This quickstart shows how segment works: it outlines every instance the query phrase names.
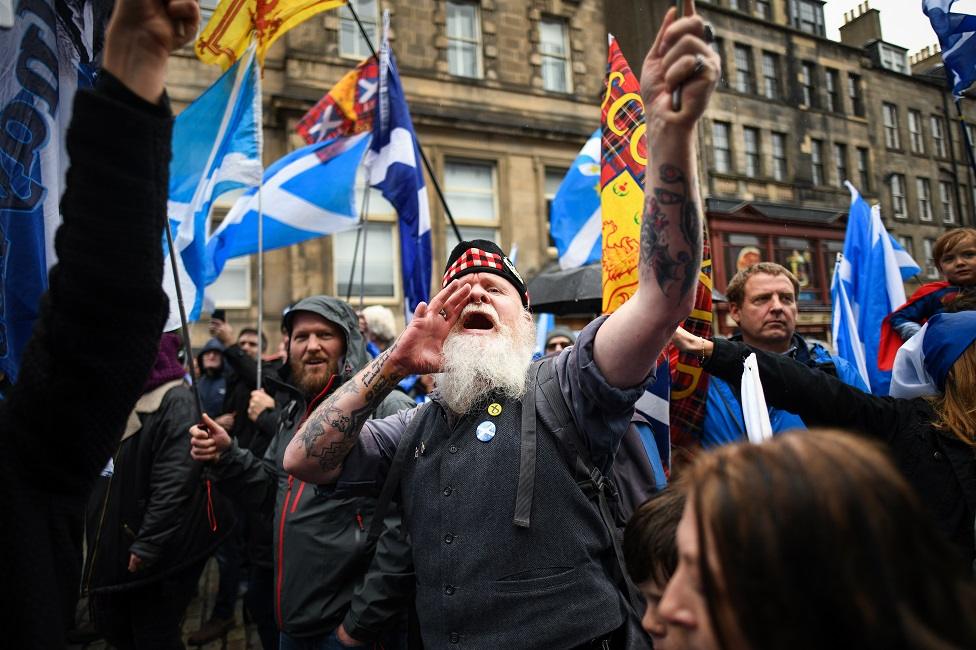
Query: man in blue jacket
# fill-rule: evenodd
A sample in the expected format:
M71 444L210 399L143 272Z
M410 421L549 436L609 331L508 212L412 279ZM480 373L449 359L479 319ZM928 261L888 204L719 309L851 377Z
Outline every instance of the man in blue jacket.
M868 392L867 387L855 368L842 358L831 354L819 344L808 344L796 331L798 280L787 268L773 262L760 262L740 271L730 280L726 291L731 315L738 325L740 333L732 337L754 348L769 352L788 355L806 365L833 375L850 385ZM747 438L740 400L740 388L713 376L709 380L705 420L701 440L702 446L707 448ZM775 408L769 408L770 421L774 433L806 426L797 415Z

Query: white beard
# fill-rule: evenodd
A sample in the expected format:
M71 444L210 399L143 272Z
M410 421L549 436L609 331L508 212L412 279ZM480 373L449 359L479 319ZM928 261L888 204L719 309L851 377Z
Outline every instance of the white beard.
M452 332L445 341L443 348L443 371L435 377L437 389L444 404L456 414L462 415L467 413L475 406L487 399L490 393L500 393L503 398L520 399L526 393L526 380L535 345L535 324L530 317L520 316L517 324L513 328L500 323L490 306L485 311L495 316L497 332L491 336L465 334L459 330Z

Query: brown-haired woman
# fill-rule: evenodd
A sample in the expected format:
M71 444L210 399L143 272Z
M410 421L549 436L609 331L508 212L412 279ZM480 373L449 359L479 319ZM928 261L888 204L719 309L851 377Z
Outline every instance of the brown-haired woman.
M974 523L976 516L976 375L976 311L935 315L926 325L924 373L933 381L934 396L905 399L873 396L851 387L825 373L810 369L785 356L771 354L728 340L705 341L679 328L673 340L677 347L704 353L708 358L703 367L710 373L738 387L742 375L743 359L755 351L767 404L796 413L810 426L848 429L868 435L886 444L900 470L917 492L939 528L971 563L975 558Z
M683 632L684 648L707 650L727 648L758 650L944 648L976 648L976 587L943 538L936 534L920 501L881 448L864 439L835 431L789 433L761 445L737 444L702 454L682 478L679 488L687 492L687 504L677 532L679 563L658 607L669 628Z

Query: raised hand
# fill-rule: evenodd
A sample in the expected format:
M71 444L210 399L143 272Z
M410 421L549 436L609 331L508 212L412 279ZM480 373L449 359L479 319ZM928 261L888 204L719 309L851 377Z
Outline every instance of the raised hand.
M158 102L162 94L166 64L170 52L188 43L194 38L199 21L199 6L197 0L117 0L111 20L106 31L106 40L103 67L139 96L152 103Z
M458 321L471 292L471 285L454 280L438 293L428 304L420 303L415 310L413 318L405 330L391 347L391 361L402 375L435 373L441 371L443 343Z
M202 417L205 428L199 425L195 425L190 428L191 457L196 461L205 462L214 462L218 460L221 454L231 446L231 439L226 430L204 412Z
M642 97L648 121L648 138L652 139L663 127L676 125L693 126L704 112L711 94L720 76L720 59L706 40L705 22L695 12L693 0L685 0L684 17L678 17L675 8L669 9L653 44L644 60L640 80ZM671 104L672 91L681 87L681 110L674 111Z

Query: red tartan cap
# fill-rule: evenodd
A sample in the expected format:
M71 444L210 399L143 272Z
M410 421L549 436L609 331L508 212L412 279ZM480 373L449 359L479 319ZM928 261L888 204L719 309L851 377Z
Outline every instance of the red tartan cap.
M512 262L508 259L496 244L487 240L472 240L459 242L449 256L442 280L442 288L447 286L451 281L472 273L492 273L502 277L510 282L519 292L524 307L528 307L529 299L525 283Z

